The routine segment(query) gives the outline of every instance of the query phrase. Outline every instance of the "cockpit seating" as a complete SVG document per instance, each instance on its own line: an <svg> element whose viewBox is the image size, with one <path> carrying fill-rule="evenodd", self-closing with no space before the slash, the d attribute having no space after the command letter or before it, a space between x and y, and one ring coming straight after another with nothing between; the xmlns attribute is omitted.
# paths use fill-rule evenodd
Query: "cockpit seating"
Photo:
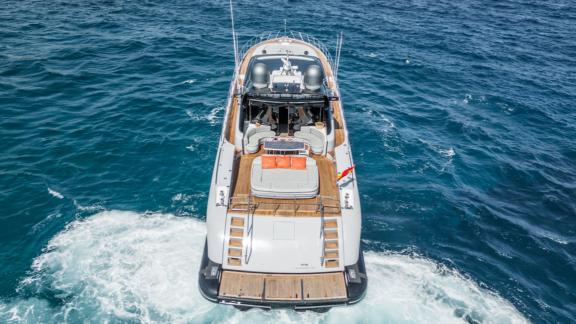
<svg viewBox="0 0 576 324"><path fill-rule="evenodd" d="M244 146L246 153L253 154L251 153L256 153L259 149L261 141L265 138L271 137L275 137L275 132L271 130L270 126L264 125L259 125L261 126L248 129L244 137Z"/></svg>
<svg viewBox="0 0 576 324"><path fill-rule="evenodd" d="M313 154L324 154L324 149L326 142L324 133L313 126L303 126L300 131L294 132L294 137L303 139L307 141L311 148Z"/></svg>

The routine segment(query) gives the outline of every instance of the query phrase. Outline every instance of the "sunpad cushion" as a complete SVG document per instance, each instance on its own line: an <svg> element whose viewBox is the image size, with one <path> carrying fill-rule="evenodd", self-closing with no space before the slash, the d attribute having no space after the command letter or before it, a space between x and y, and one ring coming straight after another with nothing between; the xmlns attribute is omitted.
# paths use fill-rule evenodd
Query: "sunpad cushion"
<svg viewBox="0 0 576 324"><path fill-rule="evenodd" d="M291 169L302 170L306 169L306 157L292 157L291 160Z"/></svg>
<svg viewBox="0 0 576 324"><path fill-rule="evenodd" d="M253 162L251 172L251 191L254 196L266 198L287 199L302 199L315 197L318 193L319 185L317 164L312 158L306 158L307 165L305 169L278 168L272 169L264 169L262 166L262 157L257 157Z"/></svg>
<svg viewBox="0 0 576 324"><path fill-rule="evenodd" d="M276 157L274 156L263 156L262 159L262 168L265 169L273 169L277 167L276 162Z"/></svg>
<svg viewBox="0 0 576 324"><path fill-rule="evenodd" d="M291 160L289 156L279 156L277 157L276 158L276 167L279 168L284 168L289 169L291 165Z"/></svg>

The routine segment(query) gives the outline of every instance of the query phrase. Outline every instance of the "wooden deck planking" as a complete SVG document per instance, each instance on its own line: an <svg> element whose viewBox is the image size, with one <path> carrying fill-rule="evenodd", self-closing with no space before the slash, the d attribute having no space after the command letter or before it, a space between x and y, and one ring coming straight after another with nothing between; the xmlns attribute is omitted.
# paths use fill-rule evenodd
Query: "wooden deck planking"
<svg viewBox="0 0 576 324"><path fill-rule="evenodd" d="M335 146L339 146L345 142L345 133L343 127L343 116L342 107L339 100L335 100L337 101L332 102L333 113L333 117L335 121ZM323 69L327 77L333 77L333 72L328 60L324 54L318 49L315 50L323 66ZM334 82L332 80L328 80L328 87L336 91Z"/></svg>
<svg viewBox="0 0 576 324"><path fill-rule="evenodd" d="M302 216L320 216L320 212L317 205L319 201L317 198L303 199L278 199L253 197L251 202L260 204L255 211L256 215ZM325 157L317 156L319 157L313 157L317 163L319 174L319 195L328 198L323 200L326 207L324 213L328 216L336 216L340 215L339 204L339 191L337 185L337 176L335 167L332 161ZM260 154L247 154L241 156L238 167L237 176L232 193L232 197L247 197L251 192L251 187L250 182L252 161ZM230 209L239 208L242 203L246 204L247 199L239 199L233 201Z"/></svg>
<svg viewBox="0 0 576 324"><path fill-rule="evenodd" d="M233 144L235 144L235 137L236 125L238 124L237 120L238 112L237 114L238 108L238 100L234 99L233 98L231 112L229 120L230 122L228 126L229 132L228 141ZM242 85L244 81L240 79L240 75L244 77L250 60L253 55L255 48L253 47L245 54L245 58L242 62L239 71L239 75L237 81L236 79L236 84Z"/></svg>
<svg viewBox="0 0 576 324"><path fill-rule="evenodd" d="M232 101L232 105L229 118L228 119L228 141L233 144L235 144L235 134L237 122L238 99L237 101L235 98ZM239 71L239 75L237 81L236 79L236 84L242 84L244 80L240 80L240 75L244 77L250 60L252 58L255 48L253 47L245 54L245 58L242 62Z"/></svg>
<svg viewBox="0 0 576 324"><path fill-rule="evenodd" d="M345 142L345 133L343 128L341 112L341 106L339 101L336 101L332 103L333 110L334 112L335 126L334 133L335 131L335 146L339 146Z"/></svg>
<svg viewBox="0 0 576 324"><path fill-rule="evenodd" d="M262 298L264 282L264 276L257 274L245 273L228 271L224 271L222 275L219 295L225 297L231 297L253 299L260 299Z"/></svg>
<svg viewBox="0 0 576 324"><path fill-rule="evenodd" d="M265 299L272 300L298 300L302 299L302 285L300 277L294 276L284 276L272 275L266 277L265 294Z"/></svg>
<svg viewBox="0 0 576 324"><path fill-rule="evenodd" d="M223 271L220 284L219 295L221 297L251 299L258 299L276 301L322 300L339 299L343 299L347 298L347 291L343 272L334 272L319 274L275 274Z"/></svg>
<svg viewBox="0 0 576 324"><path fill-rule="evenodd" d="M309 300L325 300L330 299L345 298L347 297L345 280L342 273L330 273L328 274L316 275L308 277L303 281L303 289L304 299Z"/></svg>
<svg viewBox="0 0 576 324"><path fill-rule="evenodd" d="M238 114L237 115L238 105L238 100L235 98L233 98L232 101L230 115L228 119L229 120L228 131L228 140L231 144L235 144L235 135L236 128L235 126L237 123L236 119Z"/></svg>

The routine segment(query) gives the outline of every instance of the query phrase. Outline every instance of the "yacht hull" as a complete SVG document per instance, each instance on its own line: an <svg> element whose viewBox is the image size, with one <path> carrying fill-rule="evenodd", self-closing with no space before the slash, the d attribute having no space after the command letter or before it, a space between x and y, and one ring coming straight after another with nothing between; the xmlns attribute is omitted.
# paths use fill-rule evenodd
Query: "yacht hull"
<svg viewBox="0 0 576 324"><path fill-rule="evenodd" d="M204 298L212 302L233 305L240 309L255 308L271 309L276 308L323 311L332 307L355 304L364 297L367 287L367 277L361 245L362 212L351 149L333 63L324 48L312 38L298 33L298 37L258 38L258 42L241 54L232 81L210 188L206 217L207 235L199 276L199 289Z"/></svg>

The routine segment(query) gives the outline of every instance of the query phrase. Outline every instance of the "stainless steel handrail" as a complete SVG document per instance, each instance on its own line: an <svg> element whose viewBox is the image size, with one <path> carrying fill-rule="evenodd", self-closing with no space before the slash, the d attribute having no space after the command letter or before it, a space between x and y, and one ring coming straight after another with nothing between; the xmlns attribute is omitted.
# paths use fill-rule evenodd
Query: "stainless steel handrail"
<svg viewBox="0 0 576 324"><path fill-rule="evenodd" d="M229 198L229 205L230 210L239 211L248 211L253 210L254 214L257 209L263 206L269 206L273 207L273 210L267 210L276 212L283 206L295 206L292 210L295 213L299 211L300 207L307 206L314 206L317 208L313 211L325 213L327 209L336 209L339 213L341 208L338 200L331 197L319 196L321 195L316 196L317 202L313 203L300 203L296 201L292 202L262 202L254 203L252 202L253 196L248 194L236 195ZM325 201L332 201L334 204L327 205ZM312 210L306 210L303 212L309 212Z"/></svg>
<svg viewBox="0 0 576 324"><path fill-rule="evenodd" d="M321 222L320 229L320 237L322 242L321 249L321 267L324 263L325 257L325 244L326 240L325 237L325 224L324 213L324 209L325 208L321 207L321 211L320 222Z"/></svg>
<svg viewBox="0 0 576 324"><path fill-rule="evenodd" d="M248 226L247 236L249 236L249 248L247 245L246 249L244 263L248 264L252 253L253 239L253 234L254 222L253 220L255 209L251 208L249 208L248 213L248 218L247 223L248 221L247 228ZM250 204L250 196L249 198L249 206Z"/></svg>
<svg viewBox="0 0 576 324"><path fill-rule="evenodd" d="M303 41L308 43L318 48L326 57L333 71L335 69L335 65L329 50L327 46L321 41L317 38L308 34L300 32L291 31L287 31L286 33L279 31L275 32L266 32L259 35L253 37L244 43L241 48L239 52L239 57L241 61L249 49L255 45L261 42L282 37L286 37Z"/></svg>

